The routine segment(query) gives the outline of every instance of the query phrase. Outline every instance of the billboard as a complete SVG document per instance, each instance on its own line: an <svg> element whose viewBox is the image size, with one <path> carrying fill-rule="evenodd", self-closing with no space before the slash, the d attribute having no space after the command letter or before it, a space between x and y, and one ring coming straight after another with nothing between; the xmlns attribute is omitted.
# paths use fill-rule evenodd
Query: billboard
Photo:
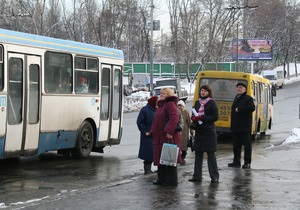
<svg viewBox="0 0 300 210"><path fill-rule="evenodd" d="M270 39L239 39L238 46L239 52L238 50L239 56L239 60L247 60L251 61L262 60L272 60L273 55L272 48L272 40ZM236 52L237 48L236 44L236 40L235 38L232 42L232 59L236 61Z"/></svg>

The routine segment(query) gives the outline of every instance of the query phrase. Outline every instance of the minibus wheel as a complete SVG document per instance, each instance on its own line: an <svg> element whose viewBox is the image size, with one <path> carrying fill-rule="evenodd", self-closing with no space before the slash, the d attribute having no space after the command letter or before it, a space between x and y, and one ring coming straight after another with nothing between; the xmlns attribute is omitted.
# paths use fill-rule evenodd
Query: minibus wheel
<svg viewBox="0 0 300 210"><path fill-rule="evenodd" d="M88 121L84 121L81 126L78 132L76 144L75 149L74 147L71 151L72 157L77 158L85 158L89 156L91 152L93 147L94 137L94 133L91 125Z"/></svg>
<svg viewBox="0 0 300 210"><path fill-rule="evenodd" d="M264 138L266 136L266 132L260 132L260 138Z"/></svg>

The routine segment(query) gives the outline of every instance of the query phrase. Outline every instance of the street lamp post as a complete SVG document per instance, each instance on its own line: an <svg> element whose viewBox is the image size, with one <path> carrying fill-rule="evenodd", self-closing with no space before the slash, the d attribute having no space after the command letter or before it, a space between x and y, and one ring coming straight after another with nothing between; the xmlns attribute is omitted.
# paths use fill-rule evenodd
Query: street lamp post
<svg viewBox="0 0 300 210"><path fill-rule="evenodd" d="M239 72L239 31L238 26L239 28L238 20L238 16L237 18L236 22L237 21L236 36L236 72Z"/></svg>
<svg viewBox="0 0 300 210"><path fill-rule="evenodd" d="M150 96L154 95L153 94L153 8L154 10L153 0L151 0L151 18L150 33L150 37L151 35L150 40Z"/></svg>
<svg viewBox="0 0 300 210"><path fill-rule="evenodd" d="M236 66L235 68L237 73L239 70L239 47L238 49L239 43L239 30L238 17L237 15L236 21L237 23L236 28L237 26L236 31ZM240 6L234 5L224 9L229 10L231 11L232 10L236 11L234 10L248 9L252 9L257 7L259 7L255 5L253 6L249 6L248 4L248 0L247 3L245 6Z"/></svg>

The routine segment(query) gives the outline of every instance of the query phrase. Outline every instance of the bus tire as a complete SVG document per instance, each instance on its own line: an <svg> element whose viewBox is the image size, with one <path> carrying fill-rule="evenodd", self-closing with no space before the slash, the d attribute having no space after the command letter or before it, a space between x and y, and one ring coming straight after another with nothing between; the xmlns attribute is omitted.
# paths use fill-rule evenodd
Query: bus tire
<svg viewBox="0 0 300 210"><path fill-rule="evenodd" d="M264 138L266 136L266 132L260 132L260 138Z"/></svg>
<svg viewBox="0 0 300 210"><path fill-rule="evenodd" d="M88 121L84 121L81 126L78 133L77 137L76 146L71 151L72 157L82 159L80 158L85 158L89 156L92 150L94 141L94 134L93 129L91 125Z"/></svg>

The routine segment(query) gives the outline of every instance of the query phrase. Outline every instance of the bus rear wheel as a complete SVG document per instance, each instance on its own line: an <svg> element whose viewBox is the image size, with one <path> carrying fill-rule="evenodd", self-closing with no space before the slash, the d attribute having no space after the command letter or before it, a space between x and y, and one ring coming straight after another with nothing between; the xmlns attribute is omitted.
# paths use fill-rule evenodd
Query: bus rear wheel
<svg viewBox="0 0 300 210"><path fill-rule="evenodd" d="M81 126L78 133L77 137L76 146L71 151L72 157L77 158L85 158L89 156L91 152L93 147L94 137L94 133L92 127L90 123L86 121L84 121Z"/></svg>

